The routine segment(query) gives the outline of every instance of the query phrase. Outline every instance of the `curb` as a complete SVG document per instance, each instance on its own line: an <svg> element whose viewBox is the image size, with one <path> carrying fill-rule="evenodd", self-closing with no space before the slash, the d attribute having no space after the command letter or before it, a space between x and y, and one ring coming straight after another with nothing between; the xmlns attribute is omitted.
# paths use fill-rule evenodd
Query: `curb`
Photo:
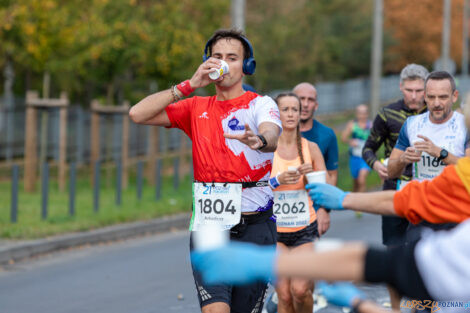
<svg viewBox="0 0 470 313"><path fill-rule="evenodd" d="M104 242L122 240L147 234L151 234L169 231L173 229L183 229L188 227L190 218L190 214L185 213L156 219L150 221L129 223L111 226L80 233L75 233L20 243L16 245L0 248L0 265L2 265L43 254L70 248L88 244L96 244Z"/></svg>

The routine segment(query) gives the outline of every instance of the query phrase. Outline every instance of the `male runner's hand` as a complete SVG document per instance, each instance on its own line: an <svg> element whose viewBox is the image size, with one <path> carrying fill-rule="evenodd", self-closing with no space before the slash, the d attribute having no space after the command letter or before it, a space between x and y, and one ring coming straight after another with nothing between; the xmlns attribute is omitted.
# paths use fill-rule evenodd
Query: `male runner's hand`
<svg viewBox="0 0 470 313"><path fill-rule="evenodd" d="M400 162L404 164L408 164L418 162L421 160L421 153L418 153L416 148L414 147L407 147L405 151L401 154L399 158Z"/></svg>
<svg viewBox="0 0 470 313"><path fill-rule="evenodd" d="M440 154L441 148L437 146L427 137L422 135L418 135L419 138L423 139L423 141L419 141L414 143L414 148L419 151L426 152L430 155L436 158L440 156Z"/></svg>
<svg viewBox="0 0 470 313"><path fill-rule="evenodd" d="M338 188L334 186L328 184L320 183L308 183L305 188L309 190L309 194L314 204L315 209L320 207L333 210L344 210L343 201L348 192L345 192Z"/></svg>
<svg viewBox="0 0 470 313"><path fill-rule="evenodd" d="M216 80L210 79L208 75L212 72L214 68L220 68L221 64L220 60L212 57L201 64L195 72L190 80L190 86L194 89L204 87L210 84L210 83L219 81L223 79L223 77L220 77Z"/></svg>
<svg viewBox="0 0 470 313"><path fill-rule="evenodd" d="M373 165L373 169L378 173L379 177L385 180L386 179L388 179L388 170L386 166L381 162L378 160L376 161L375 161Z"/></svg>
<svg viewBox="0 0 470 313"><path fill-rule="evenodd" d="M245 133L243 134L230 134L224 133L224 137L228 139L235 139L250 147L251 149L256 150L263 145L261 140L251 129L248 124L245 124Z"/></svg>
<svg viewBox="0 0 470 313"><path fill-rule="evenodd" d="M267 282L275 277L276 246L261 246L249 243L232 242L227 245L216 249L205 251L193 251L191 254L191 260L196 270L200 271L205 282L209 284L225 283L232 284L245 284L257 281L263 281Z"/></svg>
<svg viewBox="0 0 470 313"><path fill-rule="evenodd" d="M348 307L352 307L354 304L354 302L360 299L365 299L365 294L351 283L345 282L337 282L339 283L328 284L323 281L317 282L317 286L321 291L321 293L329 302L338 306Z"/></svg>
<svg viewBox="0 0 470 313"><path fill-rule="evenodd" d="M328 212L323 208L319 208L316 212L318 229L319 235L321 236L326 233L330 226L330 216Z"/></svg>

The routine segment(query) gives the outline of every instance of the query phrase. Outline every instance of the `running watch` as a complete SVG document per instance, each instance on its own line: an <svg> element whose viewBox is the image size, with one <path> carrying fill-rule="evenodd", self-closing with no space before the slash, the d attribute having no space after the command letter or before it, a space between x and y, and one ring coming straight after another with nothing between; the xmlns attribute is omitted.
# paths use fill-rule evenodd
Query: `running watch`
<svg viewBox="0 0 470 313"><path fill-rule="evenodd" d="M442 161L443 159L447 158L448 154L448 151L447 150L443 148L442 150L441 148L440 154L438 158L438 161Z"/></svg>
<svg viewBox="0 0 470 313"><path fill-rule="evenodd" d="M257 137L261 140L262 144L263 145L256 149L260 150L266 147L267 146L267 142L264 136L262 135L257 135Z"/></svg>

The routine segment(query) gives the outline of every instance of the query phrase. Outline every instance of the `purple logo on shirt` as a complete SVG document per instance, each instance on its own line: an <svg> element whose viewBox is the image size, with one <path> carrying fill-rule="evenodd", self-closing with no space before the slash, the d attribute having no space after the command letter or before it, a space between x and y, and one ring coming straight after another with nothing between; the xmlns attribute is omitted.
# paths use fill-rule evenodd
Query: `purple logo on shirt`
<svg viewBox="0 0 470 313"><path fill-rule="evenodd" d="M244 125L239 125L239 121L235 118L237 117L233 117L228 123L228 127L232 130L243 130L245 129Z"/></svg>

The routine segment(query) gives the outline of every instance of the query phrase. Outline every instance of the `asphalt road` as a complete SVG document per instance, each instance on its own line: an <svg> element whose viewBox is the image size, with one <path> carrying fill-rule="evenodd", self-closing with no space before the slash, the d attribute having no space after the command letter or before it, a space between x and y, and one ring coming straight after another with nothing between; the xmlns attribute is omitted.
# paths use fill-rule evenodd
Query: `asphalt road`
<svg viewBox="0 0 470 313"><path fill-rule="evenodd" d="M183 231L150 236L109 244L81 248L52 254L6 266L0 270L0 313L80 313L93 312L114 313L199 312L189 261L188 233ZM332 226L326 237L350 240L362 240L379 245L381 241L380 217L366 214L361 218L356 218L352 212L333 212L332 217ZM382 303L388 302L384 286L361 286L371 297ZM328 307L319 312L341 312L341 309Z"/></svg>

